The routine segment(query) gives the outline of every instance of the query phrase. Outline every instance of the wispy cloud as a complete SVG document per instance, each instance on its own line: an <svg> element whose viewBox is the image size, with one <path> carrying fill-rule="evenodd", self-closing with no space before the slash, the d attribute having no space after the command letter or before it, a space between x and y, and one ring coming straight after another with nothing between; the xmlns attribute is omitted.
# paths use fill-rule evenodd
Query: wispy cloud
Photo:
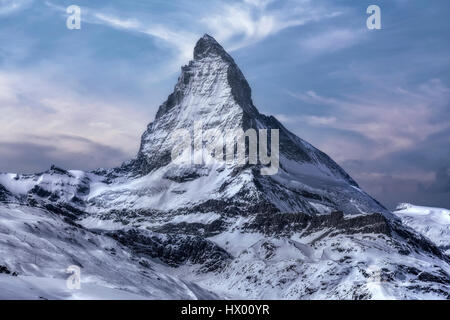
<svg viewBox="0 0 450 320"><path fill-rule="evenodd" d="M450 128L450 121L446 118L439 119L436 115L441 114L448 108L448 101L450 101L450 88L446 87L439 79L433 79L420 85L413 89L397 88L385 88L367 94L357 95L348 95L341 98L331 98L320 95L313 91L309 91L302 93L290 93L291 96L303 102L320 106L332 107L328 110L333 116L326 115L326 111L322 110L323 116L307 115L300 117L300 121L312 126L322 126L356 133L374 142L377 146L371 152L360 156L375 158L393 152L404 150L438 132Z"/></svg>
<svg viewBox="0 0 450 320"><path fill-rule="evenodd" d="M10 14L28 7L33 1L34 0L0 0L0 15L5 15Z"/></svg>
<svg viewBox="0 0 450 320"><path fill-rule="evenodd" d="M288 126L316 132L316 145L342 164L365 190L391 207L402 201L413 201L420 204L446 205L450 190L447 164L450 160L450 151L443 145L449 145L450 121L447 115L450 105L450 88L438 79L431 79L415 86L403 87L398 86L390 87L390 80L385 86L377 82L370 92L352 93L335 96L328 96L312 91L297 93L288 93L300 102L316 107L314 115L285 116Z"/></svg>
<svg viewBox="0 0 450 320"><path fill-rule="evenodd" d="M186 29L176 29L168 25L153 23L153 19L149 19L144 22L136 17L127 17L124 15L118 15L101 11L97 9L93 9L86 7L82 8L83 23L99 24L124 31L143 34L160 41L175 51L175 59L169 62L170 66L164 70L168 69L173 72L179 69L180 66L188 62L192 55L192 50L196 40L198 39L199 35ZM65 15L65 8L47 1L46 5L51 8L56 9Z"/></svg>
<svg viewBox="0 0 450 320"><path fill-rule="evenodd" d="M166 23L158 23L152 22L163 19L140 19L127 12L114 13L86 7L82 7L83 22L105 25L116 29L144 34L162 42L176 51L176 58L170 63L174 70L178 70L179 66L187 62L192 56L192 50L196 41L204 33L209 33L225 46L228 51L234 51L254 44L280 32L288 28L304 25L308 23L338 16L342 12L329 6L320 5L310 0L287 1L280 4L272 0L244 0L231 3L224 1L216 1L210 6L206 5L198 12L194 13L186 12L184 16L179 17L182 22L183 27L176 27L170 23L172 19L168 17ZM343 31L332 34L347 44L350 40L351 35ZM47 6L58 10L65 14L65 8L47 1ZM320 39L308 39L307 41L314 42L317 47L324 36L320 34Z"/></svg>
<svg viewBox="0 0 450 320"><path fill-rule="evenodd" d="M305 0L290 2L285 2L281 5L274 6L274 1L266 0L246 0L242 2L232 3L221 3L216 11L200 20L214 35L218 40L229 44L228 49L232 51L253 44L279 32L287 28L304 25L311 22L325 19L339 15L339 11L331 11L327 8L311 1Z"/></svg>
<svg viewBox="0 0 450 320"><path fill-rule="evenodd" d="M33 74L0 72L0 103L1 109L0 126L2 130L0 141L4 146L25 143L50 147L55 156L62 158L64 154L83 154L97 159L95 146L106 151L106 146L112 150L118 150L114 153L108 152L115 157L107 160L105 165L116 165L130 157L137 152L139 141L139 136L143 131L148 121L149 115L120 101L115 104L79 94L64 86L42 76L38 78ZM2 148L2 154L6 157L6 149ZM90 167L93 163L85 166Z"/></svg>
<svg viewBox="0 0 450 320"><path fill-rule="evenodd" d="M122 19L116 16L103 14L104 13L92 12L90 18L92 23L97 23L107 25L119 29L141 33L165 42L177 51L176 59L171 64L175 70L179 69L180 65L184 64L192 57L192 50L196 40L198 39L198 35L192 32L181 30L175 30L167 26L155 24L144 23L136 19Z"/></svg>
<svg viewBox="0 0 450 320"><path fill-rule="evenodd" d="M362 40L364 32L368 30L358 29L334 29L334 28L317 34L305 37L299 41L300 45L301 52L304 54L315 55L326 53L333 53L340 50L350 47L358 43Z"/></svg>

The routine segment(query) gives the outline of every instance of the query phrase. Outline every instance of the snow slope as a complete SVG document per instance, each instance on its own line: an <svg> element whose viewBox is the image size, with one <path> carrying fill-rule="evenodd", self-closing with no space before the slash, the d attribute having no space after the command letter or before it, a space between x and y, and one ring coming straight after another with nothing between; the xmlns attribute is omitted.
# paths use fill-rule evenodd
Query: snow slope
<svg viewBox="0 0 450 320"><path fill-rule="evenodd" d="M450 210L442 208L437 208L421 206L417 206L407 203L403 203L398 205L394 212L402 221L405 224L427 237L446 252L447 255L450 255Z"/></svg>
<svg viewBox="0 0 450 320"><path fill-rule="evenodd" d="M66 284L66 281L62 279L49 278L30 276L22 276L14 277L0 274L0 288L3 288L0 292L0 300L78 300L141 300L146 299L146 297L122 290L107 287L91 283L83 284L80 289L69 289Z"/></svg>
<svg viewBox="0 0 450 320"><path fill-rule="evenodd" d="M82 298L97 299L133 298L158 299L185 299L214 298L215 295L200 289L196 285L165 274L156 273L153 269L158 262L148 258L135 256L111 238L88 230L62 217L43 209L16 205L0 205L0 266L6 266L12 272L18 272L18 277L0 274L1 293L0 298L17 299L27 298L66 299ZM82 290L68 290L64 283L68 277L66 270L71 265L81 266L81 282Z"/></svg>

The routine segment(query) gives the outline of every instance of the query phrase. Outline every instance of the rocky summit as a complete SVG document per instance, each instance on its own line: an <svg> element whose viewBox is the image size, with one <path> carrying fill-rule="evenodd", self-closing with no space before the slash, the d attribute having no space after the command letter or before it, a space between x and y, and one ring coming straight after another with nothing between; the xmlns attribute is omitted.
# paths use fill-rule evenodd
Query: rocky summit
<svg viewBox="0 0 450 320"><path fill-rule="evenodd" d="M83 297L98 291L105 297L161 299L303 299L450 298L450 270L448 255L430 239L408 226L369 195L331 158L288 130L274 117L261 114L253 104L250 86L234 60L214 38L206 34L196 44L191 62L182 68L174 90L160 107L154 120L143 134L137 156L119 167L88 172L67 170L52 166L48 171L36 174L0 174L0 266L17 276L0 276L0 286L10 288L8 297L45 298L70 298L75 294L65 289L66 268L74 264L81 269L82 288L76 297ZM173 133L182 130L201 146L204 142L204 132L246 132L252 130L262 132L277 130L279 142L279 164L274 174L261 174L264 163L206 161L179 163L173 161L173 151L179 141L172 138ZM255 150L264 149L265 141L259 136ZM245 157L249 161L251 147L246 147Z"/></svg>

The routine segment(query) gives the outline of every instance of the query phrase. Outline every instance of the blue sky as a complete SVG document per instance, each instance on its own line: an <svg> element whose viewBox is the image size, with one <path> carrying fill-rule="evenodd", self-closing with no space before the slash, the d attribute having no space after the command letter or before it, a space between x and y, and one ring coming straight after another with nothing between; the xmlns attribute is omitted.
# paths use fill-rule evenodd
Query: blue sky
<svg viewBox="0 0 450 320"><path fill-rule="evenodd" d="M204 32L213 35L233 56L252 86L254 102L261 112L277 116L290 130L330 155L350 173L364 189L389 207L401 202L450 207L450 22L450 2L445 0L422 1L418 0L303 0L281 1L257 0L235 1L130 1L76 1L0 0L0 171L31 172L45 170L52 164L67 168L87 169L115 166L137 153L140 136L160 105L172 90L182 65L190 60L195 42ZM380 5L382 15L382 30L366 29L366 8L372 4ZM72 4L81 6L81 30L67 30L65 9Z"/></svg>

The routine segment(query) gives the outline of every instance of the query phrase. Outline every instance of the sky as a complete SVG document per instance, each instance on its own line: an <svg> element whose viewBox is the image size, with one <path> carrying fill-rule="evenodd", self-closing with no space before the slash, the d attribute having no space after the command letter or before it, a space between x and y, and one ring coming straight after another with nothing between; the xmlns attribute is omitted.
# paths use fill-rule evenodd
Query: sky
<svg viewBox="0 0 450 320"><path fill-rule="evenodd" d="M274 115L290 130L331 156L370 194L391 209L401 202L450 208L450 6L449 0L301 0L179 1L154 0L78 1L0 0L0 172L32 173L46 170L53 164L65 168L86 170L117 165L137 154L141 135L161 104L173 89L182 66L190 60L195 43L205 32L215 37L235 59L252 87L254 103L262 113ZM81 30L69 30L66 25L66 7L77 4L81 9ZM376 4L381 8L381 30L369 30L366 25L368 6Z"/></svg>

